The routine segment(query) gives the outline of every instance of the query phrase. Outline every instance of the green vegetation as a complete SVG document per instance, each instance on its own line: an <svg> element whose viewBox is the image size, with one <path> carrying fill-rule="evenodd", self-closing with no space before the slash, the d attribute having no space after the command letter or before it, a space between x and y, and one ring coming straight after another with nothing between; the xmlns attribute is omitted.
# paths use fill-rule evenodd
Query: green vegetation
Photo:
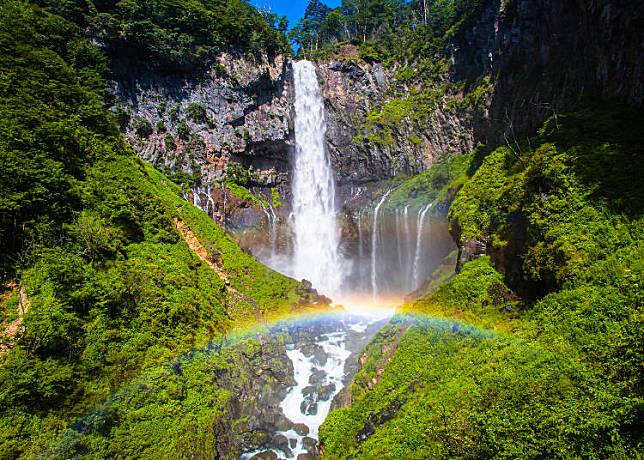
<svg viewBox="0 0 644 460"><path fill-rule="evenodd" d="M352 386L352 408L333 411L320 431L326 458L341 459L514 458L581 458L615 456L625 458L636 453L627 447L614 414L625 409L608 385L599 381L581 365L540 348L509 339L500 338L456 324L423 318L412 320L402 317L382 331L366 351L370 358ZM396 345L392 361L384 367L381 353ZM367 387L376 370L385 368L372 390ZM406 329L401 339L396 337L401 328Z"/></svg>
<svg viewBox="0 0 644 460"><path fill-rule="evenodd" d="M408 206L413 210L417 210L432 202L441 203L447 203L467 179L467 174L475 153L465 155L444 156L425 172L404 180L393 190L384 204L386 208L395 209L401 209Z"/></svg>
<svg viewBox="0 0 644 460"><path fill-rule="evenodd" d="M137 135L141 137L146 137L150 136L153 132L152 124L147 119L140 117L136 117L133 121L133 127Z"/></svg>
<svg viewBox="0 0 644 460"><path fill-rule="evenodd" d="M629 248L642 238L643 224L641 219L644 190L637 178L643 173L641 162L634 161L642 152L640 141L631 129L625 130L623 126L644 126L641 116L634 113L605 112L584 112L551 118L528 145L507 145L496 150L487 157L472 179L461 190L450 210L450 219L463 238L478 238L489 237L493 246L512 252L517 263L511 282L519 288L527 288L529 283L534 283L549 291L578 276L596 262ZM517 241L523 242L520 248L512 244Z"/></svg>
<svg viewBox="0 0 644 460"><path fill-rule="evenodd" d="M447 189L459 190L449 213L453 230L462 237L487 241L492 256L469 261L453 279L406 307L403 312L423 314L422 319L403 316L393 321L366 350L368 358L351 387L352 407L332 412L320 431L327 458L636 458L642 450L642 357L644 353L642 325L644 262L642 203L641 165L632 160L643 154L637 134L644 124L640 114L606 110L560 115L547 121L537 135L524 145L505 145L488 154L482 148L465 160L470 163Z"/></svg>
<svg viewBox="0 0 644 460"><path fill-rule="evenodd" d="M187 117L191 120L196 123L206 123L208 119L206 109L200 103L192 102L187 105L186 111Z"/></svg>
<svg viewBox="0 0 644 460"><path fill-rule="evenodd" d="M260 265L204 214L181 198L181 189L161 173L134 156L120 134L114 117L106 108L105 60L75 24L26 2L10 1L2 3L0 19L1 102L0 155L4 175L0 185L0 253L2 282L15 278L25 290L31 304L12 349L0 356L0 458L39 458L71 421L149 368L170 360L189 349L219 338L234 326L289 309L299 297L294 293L297 283ZM227 282L190 249L174 225L179 219L192 233L210 258L220 260ZM159 405L152 416L171 411L175 403L171 399ZM195 400L189 399L184 407L193 408Z"/></svg>
<svg viewBox="0 0 644 460"><path fill-rule="evenodd" d="M242 446L230 444L230 430L243 430L244 419L235 419L236 398L251 388L256 369L266 363L267 357L279 355L282 338L278 335L266 344L255 337L245 335L212 343L206 348L195 350L166 364L153 367L75 421L48 447L47 456L70 458L180 458L187 452L213 459L221 448L226 448L227 454L240 456ZM275 360L270 367L283 373L286 363Z"/></svg>
<svg viewBox="0 0 644 460"><path fill-rule="evenodd" d="M212 62L221 51L236 51L260 57L263 53L270 58L278 54L290 54L290 48L284 34L286 25L284 21L270 15L263 15L244 0L144 0L135 0L116 2L73 0L66 1L52 0L35 0L33 2L75 24L83 30L88 30L92 37L105 45L108 54L112 60L141 63L163 72L189 72Z"/></svg>
<svg viewBox="0 0 644 460"><path fill-rule="evenodd" d="M283 204L282 197L281 197L279 192L278 187L273 187L271 190L271 203L274 208L278 208L279 207Z"/></svg>
<svg viewBox="0 0 644 460"><path fill-rule="evenodd" d="M299 53L310 59L323 58L335 53L342 45L351 43L359 46L359 57L364 60L371 60L402 63L430 56L442 48L445 39L454 34L455 29L477 10L478 2L471 0L442 0L433 2L394 0L343 0L340 7L332 9L319 0L310 0L302 20L297 23L289 33L289 37L299 46Z"/></svg>

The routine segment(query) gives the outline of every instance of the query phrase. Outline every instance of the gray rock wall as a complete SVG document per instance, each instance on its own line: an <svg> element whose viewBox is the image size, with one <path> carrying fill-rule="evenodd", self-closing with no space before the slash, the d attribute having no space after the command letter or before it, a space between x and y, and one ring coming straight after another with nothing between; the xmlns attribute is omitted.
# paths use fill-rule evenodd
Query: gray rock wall
<svg viewBox="0 0 644 460"><path fill-rule="evenodd" d="M167 166L172 172L180 171L198 174L204 188L224 178L229 162L237 162L254 171L253 178L259 185L274 186L288 179L288 156L291 145L291 112L292 92L289 60L279 57L270 63L259 63L223 54L209 72L189 79L153 74L134 75L114 83L114 95L119 105L130 117L129 123L124 128L127 137L137 153L147 161ZM200 107L205 111L205 117L199 118L191 117L191 110ZM150 126L146 133L142 131L141 125L146 123Z"/></svg>
<svg viewBox="0 0 644 460"><path fill-rule="evenodd" d="M394 98L405 100L411 89L395 77L401 66L364 62L353 49L354 59L318 61L317 68L326 108L328 146L343 204L356 193L357 187L378 188L375 183L402 174L410 175L423 171L442 155L468 152L478 143L494 145L526 139L551 114L574 108L583 99L615 101L641 106L644 99L644 3L632 1L598 0L561 2L557 0L484 0L451 41L446 56L449 67L436 83L447 82L445 96L420 119L403 118L396 123L387 143L368 139L378 128L364 126L367 118ZM211 215L221 218L219 197L228 195L214 192L217 182L225 178L230 163L238 163L252 172L250 185L260 189L277 186L284 202L288 203L290 157L294 143L292 74L289 60L278 56L273 62L258 63L224 54L208 73L188 79L148 74L127 76L114 84L114 97L131 118L124 130L137 153L146 160L166 166L172 171L195 173L200 180L199 203L210 203ZM493 88L477 109L458 103L487 76ZM251 225L265 214L258 209L238 214L233 207L225 211L234 215L255 215L241 226ZM189 107L196 104L205 109L206 117L200 120L190 119ZM258 207L247 201L238 204L245 209Z"/></svg>
<svg viewBox="0 0 644 460"><path fill-rule="evenodd" d="M435 159L444 154L457 154L469 151L474 145L474 134L468 119L438 108L426 120L421 123L404 119L397 127L390 142L384 144L368 141L365 136L370 133L362 126L369 113L380 108L394 97L405 97L405 88L393 77L398 69L395 65L388 68L379 63L368 63L360 60L346 61L329 60L317 63L322 93L326 103L327 139L330 156L335 168L338 183L341 187L361 184L391 178L399 174L413 175L428 168Z"/></svg>

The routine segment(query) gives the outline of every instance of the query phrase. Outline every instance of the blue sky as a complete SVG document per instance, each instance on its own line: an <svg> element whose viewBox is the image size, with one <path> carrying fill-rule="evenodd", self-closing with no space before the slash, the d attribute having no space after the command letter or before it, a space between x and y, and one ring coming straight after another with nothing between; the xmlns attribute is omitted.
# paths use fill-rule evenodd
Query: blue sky
<svg viewBox="0 0 644 460"><path fill-rule="evenodd" d="M289 27L292 27L298 20L302 18L305 9L309 2L309 0L251 0L251 3L260 8L269 7L273 13L287 16L289 20ZM324 3L329 7L334 8L340 5L341 0L324 0Z"/></svg>

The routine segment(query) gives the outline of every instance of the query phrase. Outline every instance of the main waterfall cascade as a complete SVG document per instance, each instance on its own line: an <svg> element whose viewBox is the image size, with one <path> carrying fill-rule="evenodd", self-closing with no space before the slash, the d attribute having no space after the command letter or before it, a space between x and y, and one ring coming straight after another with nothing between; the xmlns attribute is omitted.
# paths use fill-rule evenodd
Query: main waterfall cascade
<svg viewBox="0 0 644 460"><path fill-rule="evenodd" d="M328 295L338 294L342 284L344 267L339 250L340 238L340 231L336 221L335 194L334 176L325 146L325 138L324 103L322 98L314 65L306 60L293 63L295 91L295 136L296 146L292 193L294 247L293 272L300 278L306 278L318 289Z"/></svg>

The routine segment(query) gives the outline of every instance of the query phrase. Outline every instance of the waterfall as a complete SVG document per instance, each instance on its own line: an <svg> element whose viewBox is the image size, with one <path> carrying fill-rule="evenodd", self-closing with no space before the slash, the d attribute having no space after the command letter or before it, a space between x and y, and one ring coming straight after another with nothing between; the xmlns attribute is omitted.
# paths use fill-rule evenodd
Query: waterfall
<svg viewBox="0 0 644 460"><path fill-rule="evenodd" d="M258 201L266 217L269 232L270 240L271 252L271 256L270 260L272 261L276 255L277 251L277 230L278 218L272 206L269 202L264 203L261 194L257 194Z"/></svg>
<svg viewBox="0 0 644 460"><path fill-rule="evenodd" d="M362 210L359 210L357 216L358 238L358 263L359 277L363 276L362 275L362 269L363 255L363 241L362 218Z"/></svg>
<svg viewBox="0 0 644 460"><path fill-rule="evenodd" d="M338 292L343 278L343 269L339 252L339 229L336 222L334 181L330 162L325 147L325 135L324 106L314 65L306 60L293 63L295 94L295 132L296 150L292 191L293 195L293 228L295 239L293 270L296 276L310 280L316 288L327 294L334 294Z"/></svg>
<svg viewBox="0 0 644 460"><path fill-rule="evenodd" d="M411 255L411 238L409 222L409 205L406 205L403 212L403 221L405 240L406 259L405 270L405 278L407 285L409 291L413 290L412 269L412 265L408 262L412 260L413 253Z"/></svg>
<svg viewBox="0 0 644 460"><path fill-rule="evenodd" d="M271 203L267 203L270 219L270 228L271 250L271 254L273 258L277 251L277 239L278 237L277 232L278 228L277 227L279 220Z"/></svg>
<svg viewBox="0 0 644 460"><path fill-rule="evenodd" d="M372 295L375 303L377 300L378 289L377 282L377 263L378 241L378 216L381 207L393 189L389 189L382 197L374 209L374 215L372 233L371 262L371 279Z"/></svg>
<svg viewBox="0 0 644 460"><path fill-rule="evenodd" d="M415 253L413 265L413 289L417 289L420 284L420 277L419 270L422 248L422 238L423 224L426 213L431 209L432 203L430 203L419 211L417 222L417 226L416 245Z"/></svg>
<svg viewBox="0 0 644 460"><path fill-rule="evenodd" d="M400 209L396 208L395 218L396 240L397 251L399 274L402 270L403 265L402 244L402 234L401 213Z"/></svg>

